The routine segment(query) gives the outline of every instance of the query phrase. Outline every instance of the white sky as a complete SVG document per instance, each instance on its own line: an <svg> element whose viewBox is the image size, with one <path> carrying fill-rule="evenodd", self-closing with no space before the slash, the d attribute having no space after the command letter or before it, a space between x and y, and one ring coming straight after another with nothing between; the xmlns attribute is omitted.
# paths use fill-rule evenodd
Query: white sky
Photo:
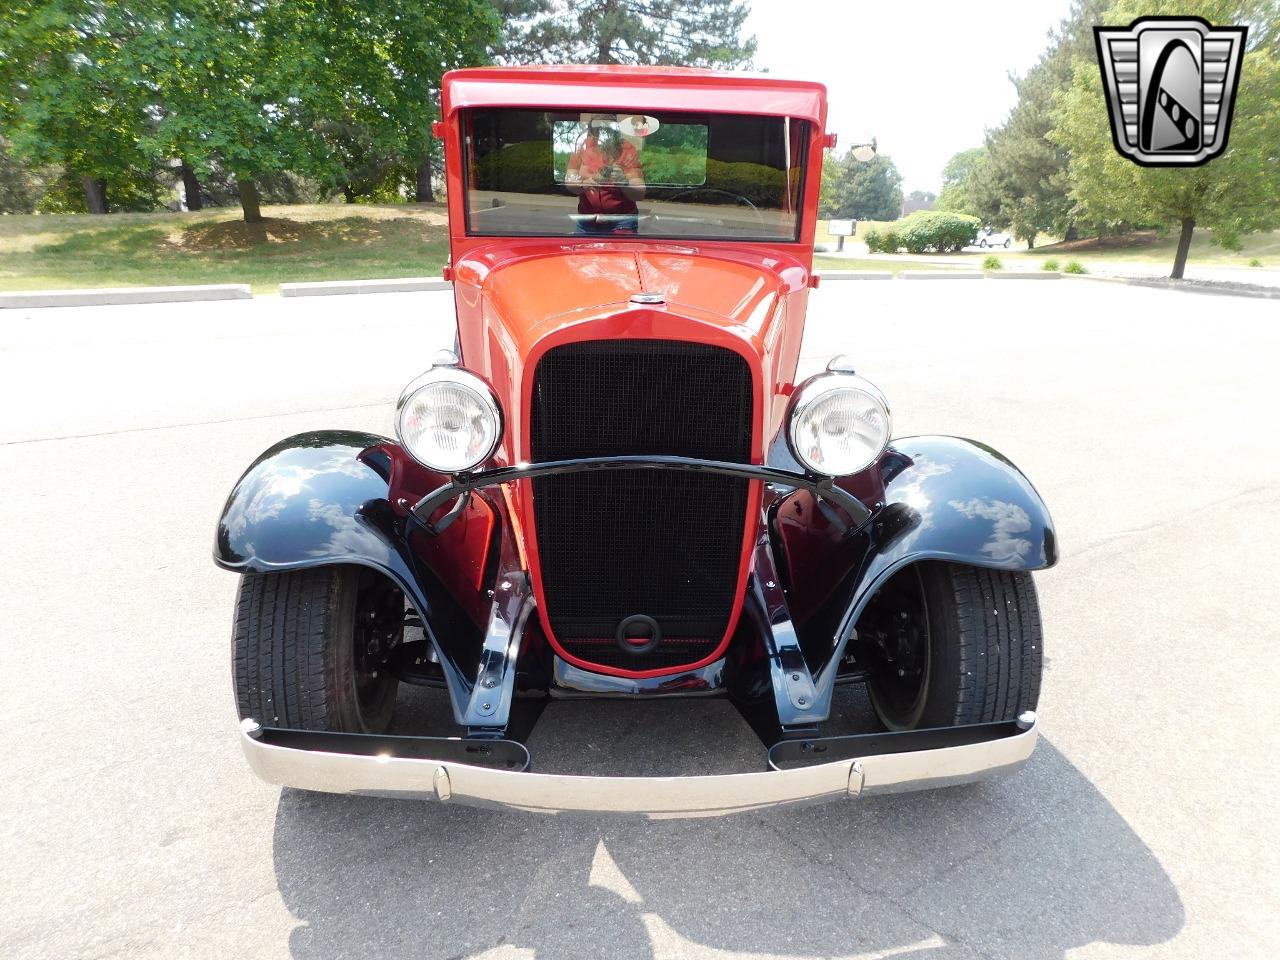
<svg viewBox="0 0 1280 960"><path fill-rule="evenodd" d="M903 191L940 189L942 167L955 152L982 144L985 129L1000 124L1017 99L1007 74L1022 73L1035 63L1047 44L1047 34L1067 12L1071 0L897 0L754 0L745 31L757 36L756 66L778 76L819 81L829 87L829 130L838 133L840 151L857 141L876 136L881 151L893 159L904 178Z"/></svg>

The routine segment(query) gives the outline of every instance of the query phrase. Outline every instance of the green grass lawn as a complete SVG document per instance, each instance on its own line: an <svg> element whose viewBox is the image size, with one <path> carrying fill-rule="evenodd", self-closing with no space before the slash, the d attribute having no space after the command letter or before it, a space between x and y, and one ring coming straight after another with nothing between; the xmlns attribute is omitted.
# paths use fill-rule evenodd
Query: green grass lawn
<svg viewBox="0 0 1280 960"><path fill-rule="evenodd" d="M1157 233L1153 231L1142 231L1125 237L1092 239L1065 243L1048 242L1030 251L1016 251L1016 257L1031 259L1055 258L1062 262L1076 260L1087 266L1091 262L1103 263L1148 262L1172 265L1178 240L1177 233ZM1188 264L1248 267L1255 258L1265 267L1280 268L1280 232L1259 233L1242 238L1242 251L1230 251L1211 243L1211 231L1197 229L1194 234L1188 258Z"/></svg>
<svg viewBox="0 0 1280 960"><path fill-rule="evenodd" d="M1176 232L1141 231L1124 237L1092 239L1063 243L1053 237L1041 235L1034 250L1015 249L997 252L1008 269L1038 269L1043 259L1052 258L1064 263L1074 260L1083 264L1141 262L1172 266L1178 238ZM1242 251L1230 251L1211 243L1212 233L1207 230L1196 230L1187 262L1194 265L1250 267L1256 259L1264 267L1280 269L1280 231L1244 236ZM893 226L888 222L858 221L857 236L846 239L846 246L861 242L869 230ZM819 220L814 242L835 248L836 238L829 236L827 221ZM968 251L944 256L975 258L975 266L986 252ZM888 261L879 261L879 269L889 269ZM932 254L920 255L926 266ZM863 266L848 269L868 269Z"/></svg>
<svg viewBox="0 0 1280 960"><path fill-rule="evenodd" d="M932 264L924 256L917 260L903 260L833 257L824 256L820 253L814 257L815 271L835 271L840 270L890 272L896 275L904 270L912 271L927 270L945 270L968 269L951 264ZM981 269L981 260L976 260L972 269Z"/></svg>
<svg viewBox="0 0 1280 960"><path fill-rule="evenodd" d="M236 208L190 213L122 214L96 217L83 215L0 216L0 290L21 290L218 283L250 283L256 293L276 292L280 282L437 276L448 257L446 214L443 205L320 205L264 207L265 224L244 225ZM1035 268L1047 257L1084 264L1143 261L1171 265L1177 237L1146 233L1123 239L1046 245L1035 250L1000 252L1006 269ZM1245 237L1243 251L1233 252L1211 245L1208 231L1196 231L1190 263L1247 266L1255 259L1267 267L1280 268L1280 232ZM927 256L914 261L831 257L818 254L815 265L824 270L901 270L932 267ZM816 242L834 245L823 220L819 222ZM859 222L859 237L882 223ZM976 268L982 255L972 254Z"/></svg>
<svg viewBox="0 0 1280 960"><path fill-rule="evenodd" d="M238 208L189 213L122 214L95 217L78 215L0 216L0 290L20 290L218 283L249 283L257 293L275 292L280 282L437 276L448 257L446 215L443 205L321 205L264 207L265 224L243 224Z"/></svg>

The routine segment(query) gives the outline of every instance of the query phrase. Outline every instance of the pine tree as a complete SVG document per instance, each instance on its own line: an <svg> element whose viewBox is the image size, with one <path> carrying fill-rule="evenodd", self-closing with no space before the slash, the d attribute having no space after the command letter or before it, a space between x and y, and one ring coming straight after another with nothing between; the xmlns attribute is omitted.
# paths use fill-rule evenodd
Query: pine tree
<svg viewBox="0 0 1280 960"><path fill-rule="evenodd" d="M501 11L507 7L507 36L498 57L506 62L523 62L674 65L700 67L749 68L756 49L756 38L740 36L750 9L746 0L555 0L538 13L536 0L496 0Z"/></svg>

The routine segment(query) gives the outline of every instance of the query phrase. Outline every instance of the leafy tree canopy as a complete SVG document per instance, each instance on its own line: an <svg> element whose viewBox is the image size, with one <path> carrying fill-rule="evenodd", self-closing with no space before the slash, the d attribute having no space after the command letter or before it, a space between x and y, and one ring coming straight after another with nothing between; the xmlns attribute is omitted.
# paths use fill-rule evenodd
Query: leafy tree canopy
<svg viewBox="0 0 1280 960"><path fill-rule="evenodd" d="M1024 77L1013 78L1020 99L1004 124L987 135L987 160L968 181L968 209L993 226L1010 227L1018 237L1032 244L1040 231L1063 234L1071 230L1075 217L1067 177L1068 152L1059 144L1046 139L1054 124L1055 94L1070 86L1076 57L1093 58L1094 43L1092 31L1111 0L1074 0L1070 12L1051 36L1049 49ZM949 201L958 202L953 194Z"/></svg>
<svg viewBox="0 0 1280 960"><path fill-rule="evenodd" d="M945 211L977 216L978 210L972 192L976 177L987 161L987 151L985 147L977 147L954 154L943 169L943 184L937 200L937 209Z"/></svg>
<svg viewBox="0 0 1280 960"><path fill-rule="evenodd" d="M31 171L29 167L21 163L10 153L8 143L0 136L0 213L30 213L34 211L43 191L43 184Z"/></svg>
<svg viewBox="0 0 1280 960"><path fill-rule="evenodd" d="M1070 154L1071 196L1089 216L1102 220L1156 223L1181 228L1181 239L1171 275L1181 278L1194 226L1212 228L1215 241L1233 248L1244 233L1280 227L1280 60L1274 45L1274 26L1280 22L1280 3L1213 0L1122 0L1107 15L1108 24L1128 24L1141 14L1198 15L1215 24L1270 24L1251 40L1244 60L1228 146L1224 154L1204 165L1191 168L1146 168L1121 157L1114 148L1096 58L1077 58L1072 87L1059 98L1060 110L1052 141Z"/></svg>
<svg viewBox="0 0 1280 960"><path fill-rule="evenodd" d="M69 176L84 183L90 210L105 213L108 201L105 184L112 181L139 181L141 172L150 172L153 161L144 144L150 126L145 85L137 81L145 69L138 57L137 39L145 34L146 20L133 8L105 0L8 0L0 6L0 126L7 135L13 155L31 166L60 164Z"/></svg>
<svg viewBox="0 0 1280 960"><path fill-rule="evenodd" d="M756 48L755 37L740 37L750 6L743 0L553 0L545 4L497 0L513 17L501 58L507 62L541 62L662 65L738 68L750 67Z"/></svg>
<svg viewBox="0 0 1280 960"><path fill-rule="evenodd" d="M881 220L896 220L902 212L903 194L901 188L902 178L892 160L883 154L878 154L869 162L859 162L850 150L842 155L828 155L824 160L819 216L825 218Z"/></svg>

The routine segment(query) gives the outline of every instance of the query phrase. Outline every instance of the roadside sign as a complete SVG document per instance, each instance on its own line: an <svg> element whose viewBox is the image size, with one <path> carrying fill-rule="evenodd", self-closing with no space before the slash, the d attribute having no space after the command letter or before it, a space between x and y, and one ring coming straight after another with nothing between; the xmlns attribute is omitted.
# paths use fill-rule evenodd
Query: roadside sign
<svg viewBox="0 0 1280 960"><path fill-rule="evenodd" d="M837 251L843 251L845 237L854 236L856 232L857 221L850 219L834 219L829 221L828 229L829 234L838 238L837 247Z"/></svg>

